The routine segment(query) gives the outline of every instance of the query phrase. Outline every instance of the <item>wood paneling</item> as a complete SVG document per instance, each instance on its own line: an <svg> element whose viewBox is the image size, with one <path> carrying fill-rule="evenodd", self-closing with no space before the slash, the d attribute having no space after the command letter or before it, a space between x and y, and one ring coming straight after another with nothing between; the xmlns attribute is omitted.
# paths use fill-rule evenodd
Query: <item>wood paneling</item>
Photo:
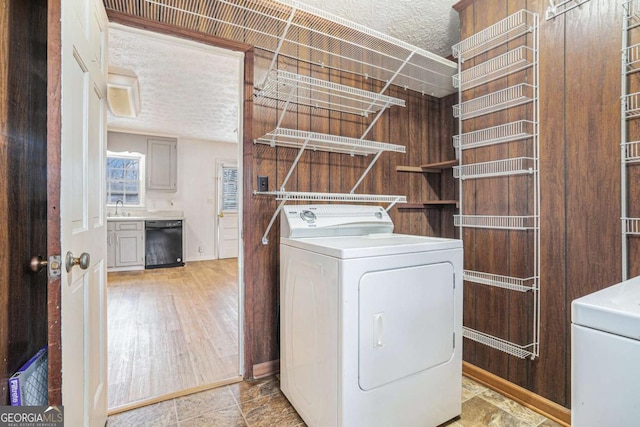
<svg viewBox="0 0 640 427"><path fill-rule="evenodd" d="M420 164L453 158L452 150L441 146L451 144L454 122L450 117L445 118L441 111L442 106L450 108L452 101L443 104L440 100L392 86L386 93L404 99L408 107L395 107L385 111L365 138L407 146L407 154L384 153L357 189L355 193L392 194L404 194L411 200L420 200L433 195L424 174L403 174L395 171L397 165ZM252 366L260 366L278 358L279 351L276 340L279 284L278 271L279 218L270 232L268 245L264 246L259 242L276 207L273 199L252 196L248 188L245 194L245 207L252 212L250 229L245 229L245 243L249 249L246 261L255 265L251 276L244 280L252 282L253 301L260 301L246 314L252 318L253 329L251 347ZM299 164L286 186L286 190L333 192L348 193L373 158L329 153L306 152L302 156ZM316 109L293 108L286 113L281 126L360 138L376 115L366 118L351 114ZM296 149L278 148L257 145L250 148L253 152L252 168L269 177L270 190L279 189L297 153ZM395 208L391 210L396 232L426 235L443 235L440 219L442 210L453 213L451 208L420 210L399 210ZM286 58L278 58L279 68L355 87L378 92L384 87L383 83L309 64L302 64ZM257 138L276 126L281 110L255 103L253 137ZM448 220L446 234L453 235L453 224ZM255 55L267 57L265 53L257 50ZM251 190L255 189L255 179L251 179ZM266 61L256 61L257 66Z"/></svg>
<svg viewBox="0 0 640 427"><path fill-rule="evenodd" d="M540 13L540 92L541 260L541 320L540 357L534 361L506 357L487 347L465 341L464 360L566 407L570 406L570 303L574 299L615 283L621 279L620 225L620 160L619 155L620 38L622 8L617 2L594 0L550 21L543 19L547 3L535 0L461 1L455 8L460 11L462 39L523 8ZM523 344L531 333L531 304L522 294L512 293L504 298L498 295L502 290L480 291L480 287L466 284L464 324ZM533 246L514 231L492 238L481 232L465 232L465 266L472 269L487 264L493 272L522 277L533 271L531 265ZM523 176L506 179L507 187L493 179L469 189L478 196L463 199L466 214L472 206L480 213L506 208L511 215L527 215L532 188L523 182ZM492 153L496 158L528 155L521 143L511 143ZM492 121L491 116L466 122L464 132L500 123ZM506 121L518 120L528 114L527 107L519 107L500 117ZM496 81L492 91L515 83L511 78ZM482 199L481 193L503 201ZM480 151L474 161L485 160ZM517 47L517 41L512 41L507 48Z"/></svg>
<svg viewBox="0 0 640 427"><path fill-rule="evenodd" d="M0 221L0 314L0 406L8 403L7 379L47 342L47 285L46 270L33 275L27 268L32 254L47 258L46 231L47 188L46 173L47 70L46 53L47 36L46 29L47 3L43 0L28 3L17 1L4 2L0 7L0 74L1 85L0 112L0 211L5 213Z"/></svg>

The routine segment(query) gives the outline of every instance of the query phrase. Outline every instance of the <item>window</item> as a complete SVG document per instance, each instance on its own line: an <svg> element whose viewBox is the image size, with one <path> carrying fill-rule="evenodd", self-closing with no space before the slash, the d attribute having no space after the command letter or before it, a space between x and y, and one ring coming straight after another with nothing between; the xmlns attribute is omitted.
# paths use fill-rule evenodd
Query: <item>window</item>
<svg viewBox="0 0 640 427"><path fill-rule="evenodd" d="M135 206L144 206L144 155L135 153L118 153L108 152L106 163L106 182L107 204L114 205L118 200L122 200L124 205Z"/></svg>
<svg viewBox="0 0 640 427"><path fill-rule="evenodd" d="M222 189L222 211L238 211L238 198L237 167L233 167L223 166L222 173L223 182Z"/></svg>

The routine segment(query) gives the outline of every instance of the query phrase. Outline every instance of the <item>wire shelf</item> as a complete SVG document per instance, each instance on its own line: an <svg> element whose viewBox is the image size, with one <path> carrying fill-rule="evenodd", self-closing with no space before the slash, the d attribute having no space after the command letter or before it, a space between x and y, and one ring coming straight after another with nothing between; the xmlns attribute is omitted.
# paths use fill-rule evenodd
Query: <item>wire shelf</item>
<svg viewBox="0 0 640 427"><path fill-rule="evenodd" d="M345 202L368 203L406 203L406 196L392 195L375 195L361 194L339 193L300 192L279 191L259 192L254 190L254 195L261 196L271 196L276 198L276 200L298 201L321 202Z"/></svg>
<svg viewBox="0 0 640 427"><path fill-rule="evenodd" d="M535 133L535 123L528 120L521 120L513 122L467 133L460 135L455 135L453 138L454 148L462 150L469 149L509 142L532 138Z"/></svg>
<svg viewBox="0 0 640 427"><path fill-rule="evenodd" d="M636 72L640 70L640 43L629 47L623 50L623 54L625 59L626 71L629 74Z"/></svg>
<svg viewBox="0 0 640 427"><path fill-rule="evenodd" d="M457 104L453 106L454 117L465 120L488 114L532 102L537 99L535 87L526 83L522 83L474 99Z"/></svg>
<svg viewBox="0 0 640 427"><path fill-rule="evenodd" d="M450 79L457 71L457 65L451 61L410 44L294 0L267 1L263 0L218 0L198 1L176 0L104 0L106 8L248 44L268 52L329 68L348 72L395 84L425 94L442 97L455 92Z"/></svg>
<svg viewBox="0 0 640 427"><path fill-rule="evenodd" d="M627 119L630 119L640 117L640 92L633 93L623 96L623 100L624 114Z"/></svg>
<svg viewBox="0 0 640 427"><path fill-rule="evenodd" d="M520 278L468 270L464 270L463 275L464 280L480 284L521 292L526 292L536 290L536 281L534 277L524 278Z"/></svg>
<svg viewBox="0 0 640 427"><path fill-rule="evenodd" d="M624 147L625 158L624 159L626 163L636 163L640 162L640 141L629 142L623 143Z"/></svg>
<svg viewBox="0 0 640 427"><path fill-rule="evenodd" d="M484 215L454 215L454 226L473 228L498 229L523 230L536 229L537 216L506 216Z"/></svg>
<svg viewBox="0 0 640 427"><path fill-rule="evenodd" d="M518 157L514 158L464 165L454 167L454 178L469 179L484 178L502 176L509 176L523 174L533 174L535 171L535 159L528 157Z"/></svg>
<svg viewBox="0 0 640 427"><path fill-rule="evenodd" d="M270 74L264 87L256 92L256 102L266 104L271 100L286 102L291 96L291 102L314 108L320 108L356 114L367 117L369 113L375 113L389 106L405 106L404 100L327 81L293 73L282 70L274 70Z"/></svg>
<svg viewBox="0 0 640 427"><path fill-rule="evenodd" d="M295 148L302 148L304 145L307 150L332 152L353 155L368 155L386 151L405 153L406 149L404 146L380 142L332 135L291 129L281 128L276 129L255 140L253 142L273 146Z"/></svg>
<svg viewBox="0 0 640 427"><path fill-rule="evenodd" d="M562 0L555 4L551 1L551 5L547 9L545 14L546 20L550 20L571 10L585 3L590 0Z"/></svg>
<svg viewBox="0 0 640 427"><path fill-rule="evenodd" d="M622 220L624 224L625 232L628 235L640 235L640 218L623 218Z"/></svg>
<svg viewBox="0 0 640 427"><path fill-rule="evenodd" d="M462 62L501 45L532 31L537 19L537 15L524 9L517 12L464 40L452 46L453 58L460 58Z"/></svg>
<svg viewBox="0 0 640 427"><path fill-rule="evenodd" d="M629 30L638 26L640 26L640 0L631 0L624 3L623 6L625 10L625 19L623 25L625 30Z"/></svg>
<svg viewBox="0 0 640 427"><path fill-rule="evenodd" d="M531 350L531 348L535 347L535 343L523 346L483 333L467 327L463 327L463 335L464 337L488 346L495 349L523 359L528 358L534 358L535 354Z"/></svg>
<svg viewBox="0 0 640 427"><path fill-rule="evenodd" d="M494 58L461 72L453 77L453 86L462 90L465 90L476 87L516 72L529 68L533 65L535 58L535 51L527 46L521 46Z"/></svg>

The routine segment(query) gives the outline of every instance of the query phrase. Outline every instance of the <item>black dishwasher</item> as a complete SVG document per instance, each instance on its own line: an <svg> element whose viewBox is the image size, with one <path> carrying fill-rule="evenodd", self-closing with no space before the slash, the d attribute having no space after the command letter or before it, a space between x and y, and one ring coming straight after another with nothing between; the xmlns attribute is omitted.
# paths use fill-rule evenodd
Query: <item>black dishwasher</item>
<svg viewBox="0 0 640 427"><path fill-rule="evenodd" d="M147 220L145 223L145 268L148 269L170 267L184 266L183 257L183 220Z"/></svg>

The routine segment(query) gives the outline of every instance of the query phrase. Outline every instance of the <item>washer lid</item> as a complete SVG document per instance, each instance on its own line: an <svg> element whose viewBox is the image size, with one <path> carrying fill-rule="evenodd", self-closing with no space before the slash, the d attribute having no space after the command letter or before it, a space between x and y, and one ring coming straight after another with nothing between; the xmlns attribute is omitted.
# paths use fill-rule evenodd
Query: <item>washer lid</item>
<svg viewBox="0 0 640 427"><path fill-rule="evenodd" d="M572 323L638 340L640 336L640 276L639 276L572 301Z"/></svg>
<svg viewBox="0 0 640 427"><path fill-rule="evenodd" d="M391 233L393 229L393 224L388 214L382 207L362 205L285 205L282 210L281 237L301 237L345 236L364 235L374 233Z"/></svg>
<svg viewBox="0 0 640 427"><path fill-rule="evenodd" d="M382 234L373 234L362 236L349 236L306 238L281 238L281 244L291 246L337 258L345 259L402 254L459 248L462 248L462 240L388 233Z"/></svg>

